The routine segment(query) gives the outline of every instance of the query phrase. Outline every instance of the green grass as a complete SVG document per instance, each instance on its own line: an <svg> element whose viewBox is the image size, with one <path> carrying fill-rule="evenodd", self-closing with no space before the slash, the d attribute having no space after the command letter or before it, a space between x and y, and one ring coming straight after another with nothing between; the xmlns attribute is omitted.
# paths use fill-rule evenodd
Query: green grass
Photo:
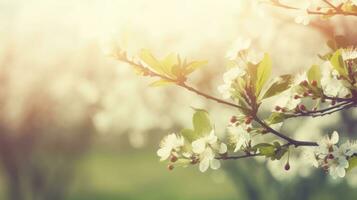
<svg viewBox="0 0 357 200"><path fill-rule="evenodd" d="M200 200L219 199L223 200L236 199L237 195L233 186L228 179L225 179L223 172L219 171L202 174L196 167L182 168L178 168L171 171L166 170L166 164L158 162L154 152L133 151L127 152L99 151L94 151L82 160L78 168L77 177L71 190L69 200L114 200L123 199L128 200L132 199L139 200L176 199L180 200L191 199Z"/></svg>

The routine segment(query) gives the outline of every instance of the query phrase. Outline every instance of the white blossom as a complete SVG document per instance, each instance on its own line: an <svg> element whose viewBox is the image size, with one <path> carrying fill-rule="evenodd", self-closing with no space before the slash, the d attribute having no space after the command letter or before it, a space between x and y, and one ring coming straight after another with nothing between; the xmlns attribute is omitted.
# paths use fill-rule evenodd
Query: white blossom
<svg viewBox="0 0 357 200"><path fill-rule="evenodd" d="M236 78L244 76L246 74L245 70L241 67L234 67L229 70L230 71L225 72L223 76L224 84L220 85L218 88L218 90L222 95L224 99L228 99L231 97L232 93L234 90L231 86L233 82Z"/></svg>
<svg viewBox="0 0 357 200"><path fill-rule="evenodd" d="M168 159L173 151L179 151L182 146L184 145L184 138L181 136L179 136L174 133L168 135L162 139L161 143L160 144L160 148L157 152L157 155L162 158L160 160L162 161Z"/></svg>
<svg viewBox="0 0 357 200"><path fill-rule="evenodd" d="M213 169L218 169L220 166L220 161L216 159L215 158L216 153L223 154L227 152L227 145L218 141L218 137L215 134L214 130L213 129L209 134L192 142L192 151L195 153L199 155L199 169L201 172L205 172L210 166L212 170Z"/></svg>
<svg viewBox="0 0 357 200"><path fill-rule="evenodd" d="M327 164L329 172L329 173L333 178L337 178L338 177L342 178L345 176L346 172L346 170L344 169L348 168L349 164L346 158L344 157L336 157L338 158L331 159L327 159Z"/></svg>
<svg viewBox="0 0 357 200"><path fill-rule="evenodd" d="M353 154L357 154L357 143L355 142L347 141L339 147L334 149L334 154L332 154L336 157L339 157L344 156L344 157L348 156L352 156Z"/></svg>
<svg viewBox="0 0 357 200"><path fill-rule="evenodd" d="M338 72L332 68L332 66L330 62L326 62L322 65L321 72L322 70L321 84L324 94L331 97L344 97L350 94L350 90L346 87L343 81L344 80L338 80L337 77Z"/></svg>
<svg viewBox="0 0 357 200"><path fill-rule="evenodd" d="M335 146L338 142L339 138L338 132L336 131L334 131L331 136L332 137L327 136L325 137L321 140L316 143L318 143L317 152L319 154L326 155L330 152L332 152L335 147Z"/></svg>
<svg viewBox="0 0 357 200"><path fill-rule="evenodd" d="M286 110L292 110L296 108L296 106L297 106L301 103L301 99L299 98L294 98L295 91L294 88L291 88L286 91L280 94L274 105L274 109L277 106Z"/></svg>
<svg viewBox="0 0 357 200"><path fill-rule="evenodd" d="M251 127L251 125L247 125L244 123L241 124L237 126L229 126L228 129L229 136L230 142L234 143L235 145L234 153L241 149L242 146L246 144L251 140L251 136L247 130L247 129Z"/></svg>

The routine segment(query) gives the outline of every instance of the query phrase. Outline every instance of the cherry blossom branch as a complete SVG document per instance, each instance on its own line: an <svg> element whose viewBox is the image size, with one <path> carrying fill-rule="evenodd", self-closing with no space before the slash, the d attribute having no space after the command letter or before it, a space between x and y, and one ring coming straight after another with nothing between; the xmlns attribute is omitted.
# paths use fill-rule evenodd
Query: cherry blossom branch
<svg viewBox="0 0 357 200"><path fill-rule="evenodd" d="M217 102L221 104L223 104L240 109L246 110L245 108L239 105L226 101L208 94L202 92L188 85L184 82L183 81L179 82L179 81L168 77L157 73L142 65L138 63L136 63L128 59L120 59L125 62L126 62L131 65L141 68L143 71L147 72L149 76L154 77L158 77L165 80L170 81L181 87L185 88L187 90L195 93L198 94L198 95Z"/></svg>
<svg viewBox="0 0 357 200"><path fill-rule="evenodd" d="M215 158L215 159L222 160L235 160L239 159L248 158L254 157L263 156L262 154L258 153L254 154L248 154L244 155L232 156L220 156Z"/></svg>
<svg viewBox="0 0 357 200"><path fill-rule="evenodd" d="M293 139L279 132L272 128L267 124L256 116L253 116L253 119L264 128L271 133L287 141L289 145L294 145L295 147L302 146L317 146L317 143L315 142L305 141L301 141Z"/></svg>
<svg viewBox="0 0 357 200"><path fill-rule="evenodd" d="M217 102L221 104L227 105L236 108L242 109L248 111L247 108L243 108L242 106L229 102L213 96L200 91L194 87L190 86L183 81L179 81L157 73L146 67L140 64L134 62L127 59L122 60L134 66L139 67L143 71L149 76L154 77L158 77L165 80L170 81L181 87L198 95ZM307 111L293 117L306 116L310 116L314 117L321 116L329 114L352 107L355 107L357 104L356 98L347 99L343 98L330 97L324 96L325 99L334 100L342 103L331 107L319 110L313 111ZM292 145L296 147L303 146L315 146L319 145L315 142L307 141L302 141L296 140L277 131L271 127L263 121L257 116L256 111L251 111L253 120L259 124L267 131L274 135L287 141L288 143L285 144L286 147ZM251 157L255 156L259 156L259 154L248 154L246 155L238 156L222 157L218 159L237 159Z"/></svg>
<svg viewBox="0 0 357 200"><path fill-rule="evenodd" d="M303 117L301 116L314 117L323 116L327 114L331 114L338 111L345 109L350 108L350 105L354 105L357 103L353 102L344 102L330 107L318 110L304 111L300 111L300 113L296 114L292 114L293 117Z"/></svg>
<svg viewBox="0 0 357 200"><path fill-rule="evenodd" d="M351 12L347 12L342 10L338 7L334 6L331 2L328 1L324 1L327 3L328 2L328 3L333 10L332 12L325 12L314 10L306 10L307 13L311 15L320 15L325 16L336 15L353 16L357 16L357 13ZM274 1L270 1L273 6L279 7L287 9L296 10L302 10L299 8L295 7L284 4L276 0L272 0Z"/></svg>

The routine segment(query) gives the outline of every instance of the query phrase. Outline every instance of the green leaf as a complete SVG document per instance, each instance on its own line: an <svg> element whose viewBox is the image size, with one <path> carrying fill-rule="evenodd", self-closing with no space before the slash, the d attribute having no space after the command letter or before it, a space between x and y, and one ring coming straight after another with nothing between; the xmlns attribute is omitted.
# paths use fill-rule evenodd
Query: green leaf
<svg viewBox="0 0 357 200"><path fill-rule="evenodd" d="M256 96L259 96L260 92L264 85L266 83L270 76L272 71L272 63L271 59L268 54L265 54L263 59L259 64L257 70L257 74L256 91Z"/></svg>
<svg viewBox="0 0 357 200"><path fill-rule="evenodd" d="M211 122L210 124L210 119L209 119L207 111L200 109L195 109L196 111L193 116L193 125L195 133L199 136L200 136L204 135L209 134L212 129Z"/></svg>
<svg viewBox="0 0 357 200"><path fill-rule="evenodd" d="M182 129L180 133L187 141L191 143L192 142L198 138L198 136L196 135L194 130L190 129Z"/></svg>
<svg viewBox="0 0 357 200"><path fill-rule="evenodd" d="M193 72L199 68L205 65L207 65L208 61L195 61L191 62L185 66L185 75L187 75Z"/></svg>
<svg viewBox="0 0 357 200"><path fill-rule="evenodd" d="M342 49L338 50L334 53L330 59L330 62L334 68L340 75L345 76L347 75L345 69L344 63L341 55L341 50Z"/></svg>
<svg viewBox="0 0 357 200"><path fill-rule="evenodd" d="M265 93L262 99L266 99L267 98L272 97L281 93L288 89L293 81L293 76L291 75L283 75L279 77L273 82L273 83L270 87Z"/></svg>
<svg viewBox="0 0 357 200"><path fill-rule="evenodd" d="M310 83L315 80L315 82L316 80L319 86L320 84L321 76L321 72L319 66L317 65L312 65L309 70L308 69L307 76L308 80Z"/></svg>
<svg viewBox="0 0 357 200"><path fill-rule="evenodd" d="M162 79L155 81L150 84L149 86L154 87L164 86L169 85L174 83L173 81Z"/></svg>
<svg viewBox="0 0 357 200"><path fill-rule="evenodd" d="M356 167L357 167L357 156L353 156L355 157L350 157L352 158L348 159L349 165L349 168L348 166L347 171L349 171Z"/></svg>
<svg viewBox="0 0 357 200"><path fill-rule="evenodd" d="M258 145L253 146L253 149L258 149L260 153L261 154L267 157L269 157L273 156L275 152L275 148L274 145L267 143L259 143L261 144L256 144Z"/></svg>
<svg viewBox="0 0 357 200"><path fill-rule="evenodd" d="M284 121L285 119L289 118L289 115L288 115L284 113L277 112L273 112L269 117L267 121L269 125L280 123Z"/></svg>
<svg viewBox="0 0 357 200"><path fill-rule="evenodd" d="M266 147L261 147L259 148L259 152L263 155L267 157L271 157L274 156L275 152L275 148L272 146L264 146Z"/></svg>

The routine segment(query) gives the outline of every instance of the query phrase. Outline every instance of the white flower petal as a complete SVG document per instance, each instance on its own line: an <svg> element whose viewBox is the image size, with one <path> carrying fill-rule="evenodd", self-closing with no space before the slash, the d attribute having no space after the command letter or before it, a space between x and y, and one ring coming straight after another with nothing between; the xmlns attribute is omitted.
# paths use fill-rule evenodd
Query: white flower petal
<svg viewBox="0 0 357 200"><path fill-rule="evenodd" d="M197 139L199 140L194 140L196 141L192 142L192 150L194 153L201 154L203 152L204 152L206 145L205 141L202 139Z"/></svg>
<svg viewBox="0 0 357 200"><path fill-rule="evenodd" d="M227 145L223 143L222 142L219 149L219 153L222 154L226 153L227 151Z"/></svg>
<svg viewBox="0 0 357 200"><path fill-rule="evenodd" d="M167 148L162 148L158 150L157 153L158 156L162 158L160 160L162 161L168 159L171 153L171 149Z"/></svg>
<svg viewBox="0 0 357 200"><path fill-rule="evenodd" d="M205 172L209 167L210 163L209 159L204 159L202 160L201 160L199 165L199 169L201 172Z"/></svg>
<svg viewBox="0 0 357 200"><path fill-rule="evenodd" d="M339 139L339 136L337 131L334 131L331 136L331 139L330 140L332 144L337 144Z"/></svg>
<svg viewBox="0 0 357 200"><path fill-rule="evenodd" d="M221 165L220 161L216 159L214 159L210 161L210 165L212 169L219 169Z"/></svg>

